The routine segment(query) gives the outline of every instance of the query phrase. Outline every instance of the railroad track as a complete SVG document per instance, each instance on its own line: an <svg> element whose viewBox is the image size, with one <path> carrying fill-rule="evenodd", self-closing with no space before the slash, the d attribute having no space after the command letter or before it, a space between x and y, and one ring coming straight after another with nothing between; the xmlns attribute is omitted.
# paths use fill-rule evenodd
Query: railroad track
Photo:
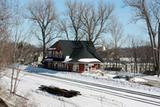
<svg viewBox="0 0 160 107"><path fill-rule="evenodd" d="M116 87L109 86L95 83L88 82L79 80L75 80L67 78L55 76L54 75L40 74L37 75L37 72L35 75L35 73L33 74L29 73L30 75L41 76L50 77L52 79L65 82L65 83L77 86L82 88L86 88L87 89L92 90L103 93L116 96L123 98L130 99L132 100L141 102L153 105L160 106L160 96L146 93L136 91L125 89L120 88ZM152 98L153 99L148 99L148 98Z"/></svg>

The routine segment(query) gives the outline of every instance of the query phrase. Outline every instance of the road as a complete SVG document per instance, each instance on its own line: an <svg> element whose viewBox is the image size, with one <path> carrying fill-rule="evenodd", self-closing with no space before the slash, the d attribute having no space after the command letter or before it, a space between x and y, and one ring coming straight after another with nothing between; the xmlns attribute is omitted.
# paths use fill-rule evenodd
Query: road
<svg viewBox="0 0 160 107"><path fill-rule="evenodd" d="M139 92L131 90L119 88L105 85L94 83L78 80L69 79L69 78L60 77L52 75L32 73L33 74L26 72L28 75L32 75L45 78L49 78L59 81L63 81L61 82L74 86L72 85L87 89L92 90L103 93L110 95L111 95L127 99L130 99L131 100L140 102L153 105L158 106L160 106L160 96L156 95L149 94L147 93Z"/></svg>

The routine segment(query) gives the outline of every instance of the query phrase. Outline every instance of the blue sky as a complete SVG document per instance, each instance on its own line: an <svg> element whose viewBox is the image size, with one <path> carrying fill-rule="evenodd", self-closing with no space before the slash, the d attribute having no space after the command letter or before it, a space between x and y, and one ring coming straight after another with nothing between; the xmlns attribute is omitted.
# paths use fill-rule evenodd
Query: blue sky
<svg viewBox="0 0 160 107"><path fill-rule="evenodd" d="M136 23L132 22L133 11L129 8L124 6L123 1L121 0L104 0L106 4L107 3L109 2L114 4L115 5L115 9L114 13L122 24L124 29L125 37L127 37L128 34L137 39L139 39L145 41L147 40L148 42L148 38L147 33L146 33L144 28L144 24L139 22ZM56 8L57 8L58 12L62 13L63 12L64 14L65 10L65 2L68 0L54 0ZM99 1L101 0L76 0L79 1L90 3L95 3L95 4ZM19 1L23 4L21 5L27 5L27 3L31 0L21 0ZM106 36L106 41L110 41L110 37L106 35L105 38ZM38 43L35 38L33 39L35 39L33 44L37 44ZM127 41L128 38L126 38L126 41Z"/></svg>

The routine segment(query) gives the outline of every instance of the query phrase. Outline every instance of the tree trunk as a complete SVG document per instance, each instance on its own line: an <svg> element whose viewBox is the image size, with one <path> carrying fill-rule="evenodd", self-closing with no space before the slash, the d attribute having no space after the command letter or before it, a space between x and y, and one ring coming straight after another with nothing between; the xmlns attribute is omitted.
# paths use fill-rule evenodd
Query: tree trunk
<svg viewBox="0 0 160 107"><path fill-rule="evenodd" d="M46 39L45 34L45 29L41 29L42 31L42 36L43 40L42 38L43 42L42 40L43 44L43 61L45 59L46 53L46 41L45 43Z"/></svg>
<svg viewBox="0 0 160 107"><path fill-rule="evenodd" d="M148 30L148 33L149 35L152 48L153 59L154 63L154 72L155 70L157 74L158 68L158 59L157 55L158 51L156 49L155 36L151 26L151 24L147 16L146 18L146 22Z"/></svg>
<svg viewBox="0 0 160 107"><path fill-rule="evenodd" d="M13 82L14 76L14 68L12 68L12 70L11 81L10 94L14 93L13 92L13 84L14 80Z"/></svg>
<svg viewBox="0 0 160 107"><path fill-rule="evenodd" d="M43 41L43 61L45 58L46 54L45 50L46 52L46 45L44 39Z"/></svg>
<svg viewBox="0 0 160 107"><path fill-rule="evenodd" d="M16 74L14 86L13 91L14 94L16 94L17 88L17 84L20 71L20 69L18 67Z"/></svg>

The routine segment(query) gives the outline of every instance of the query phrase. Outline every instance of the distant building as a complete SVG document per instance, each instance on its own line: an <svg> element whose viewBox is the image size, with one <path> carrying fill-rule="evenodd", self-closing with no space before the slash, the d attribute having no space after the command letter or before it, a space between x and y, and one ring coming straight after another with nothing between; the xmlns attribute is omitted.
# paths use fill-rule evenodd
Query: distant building
<svg viewBox="0 0 160 107"><path fill-rule="evenodd" d="M96 52L96 50L93 44L94 43L92 43L88 41L79 41L63 40L59 40L48 49L48 53L47 57L43 60L43 63L46 68L59 70L63 70L77 72L81 73L85 71L94 71L98 69L100 69L100 65L103 61L100 57Z"/></svg>

